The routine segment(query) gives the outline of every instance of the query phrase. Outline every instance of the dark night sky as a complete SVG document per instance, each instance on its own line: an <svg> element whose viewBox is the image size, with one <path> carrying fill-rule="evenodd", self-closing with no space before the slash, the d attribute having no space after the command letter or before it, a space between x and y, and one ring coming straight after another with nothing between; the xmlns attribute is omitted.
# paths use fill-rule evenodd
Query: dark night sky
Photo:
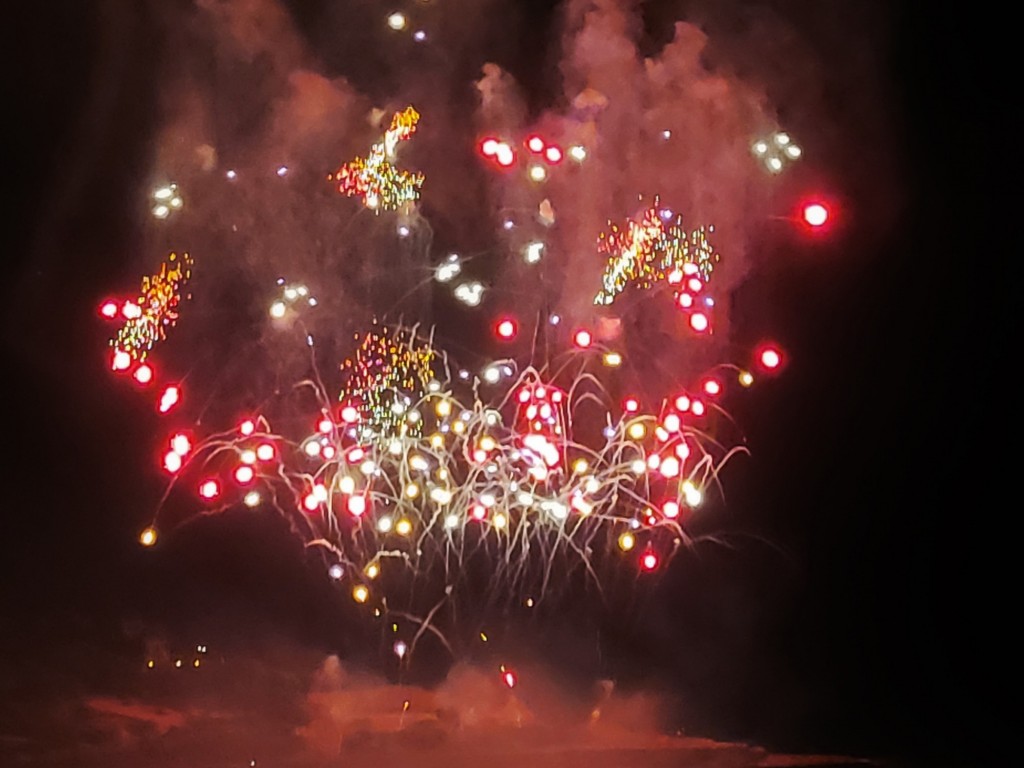
<svg viewBox="0 0 1024 768"><path fill-rule="evenodd" d="M885 4L892 32L878 58L886 64L896 157L907 203L883 241L847 227L825 242L787 244L807 252L742 290L775 308L768 322L793 359L783 375L734 409L754 455L733 469L726 494L737 527L763 535L785 552L755 543L676 562L628 634L608 640L612 667L639 680L657 679L688 701L682 716L691 730L787 748L983 764L1011 730L994 692L1004 690L1002 653L1007 643L997 625L1012 607L999 599L1009 583L993 542L1005 536L1016 506L996 488L1009 387L996 385L989 358L1009 359L1010 341L991 288L1001 283L990 260L1007 259L975 239L978 195L972 193L985 126L970 119L972 80L946 47L959 21L933 9L925 19L902 4ZM205 631L227 647L257 649L277 638L323 650L353 649L324 580L303 566L299 549L273 529L244 531L221 520L172 544L156 562L134 542L144 514L126 504L154 503L160 489L131 474L139 462L132 449L150 430L144 405L120 396L107 382L100 354L105 329L93 323L95 300L124 275L138 236L127 222L150 160L157 58L165 54L154 12L138 11L116 35L121 63L98 114L85 111L101 36L91 3L18 12L19 59L7 69L20 105L6 111L18 137L9 141L7 211L16 236L7 247L3 329L5 458L0 601L0 685L11 680L11 696L27 702L49 687L104 685L83 655L108 643L111 658L137 652L122 631L131 618L188 636ZM543 55L515 56L515 41L505 41L512 68L540 103L547 97ZM875 192L862 177L845 190L853 211ZM546 3L529 3L528 19L547 20ZM808 4L777 2L793 18ZM652 20L671 13L652 4ZM837 258L861 247L862 259ZM572 655L554 643L554 656Z"/></svg>

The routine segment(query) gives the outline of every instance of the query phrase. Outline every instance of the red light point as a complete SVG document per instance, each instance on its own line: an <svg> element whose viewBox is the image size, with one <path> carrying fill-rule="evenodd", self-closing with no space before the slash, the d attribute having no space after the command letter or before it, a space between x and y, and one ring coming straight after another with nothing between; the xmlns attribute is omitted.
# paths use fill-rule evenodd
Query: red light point
<svg viewBox="0 0 1024 768"><path fill-rule="evenodd" d="M765 347L759 354L759 360L762 366L768 370L774 370L778 369L782 362L782 357L780 351L773 347Z"/></svg>
<svg viewBox="0 0 1024 768"><path fill-rule="evenodd" d="M171 385L166 388L162 394L159 405L159 413L166 413L177 404L180 398L180 391L177 386Z"/></svg>
<svg viewBox="0 0 1024 768"><path fill-rule="evenodd" d="M143 364L138 367L134 373L134 377L137 382L142 385L145 385L151 382L153 377L153 370L148 364Z"/></svg>
<svg viewBox="0 0 1024 768"><path fill-rule="evenodd" d="M482 141L480 146L481 152L484 156L489 157L494 156L498 150L499 142L493 138L487 138Z"/></svg>
<svg viewBox="0 0 1024 768"><path fill-rule="evenodd" d="M654 570L658 567L659 559L656 553L652 551L649 551L643 555L641 559L641 565L644 570L649 572Z"/></svg>
<svg viewBox="0 0 1024 768"><path fill-rule="evenodd" d="M203 482L199 488L199 495L203 498L209 500L215 499L219 495L220 491L219 483L215 480L210 479Z"/></svg>
<svg viewBox="0 0 1024 768"><path fill-rule="evenodd" d="M529 137L526 143L527 147L533 152L538 153L543 151L545 147L543 139L540 136L534 135Z"/></svg>
<svg viewBox="0 0 1024 768"><path fill-rule="evenodd" d="M583 349L589 348L593 341L591 333L585 329L581 329L576 332L574 336L574 342L577 347Z"/></svg>
<svg viewBox="0 0 1024 768"><path fill-rule="evenodd" d="M498 337L502 339L509 340L513 339L517 332L517 326L514 320L510 319L504 319L497 323L495 330Z"/></svg>
<svg viewBox="0 0 1024 768"><path fill-rule="evenodd" d="M100 307L100 314L107 318L113 318L117 316L119 308L116 302L111 301L107 301Z"/></svg>
<svg viewBox="0 0 1024 768"><path fill-rule="evenodd" d="M818 229L824 226L828 221L830 217L830 211L825 205L819 202L806 204L802 212L802 216L805 223L813 229Z"/></svg>

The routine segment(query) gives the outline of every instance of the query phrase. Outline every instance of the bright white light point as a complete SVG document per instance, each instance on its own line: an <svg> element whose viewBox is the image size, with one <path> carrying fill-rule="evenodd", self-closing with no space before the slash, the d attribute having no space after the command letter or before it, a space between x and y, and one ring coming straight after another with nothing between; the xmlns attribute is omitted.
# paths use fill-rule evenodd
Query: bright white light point
<svg viewBox="0 0 1024 768"><path fill-rule="evenodd" d="M561 319L558 314L552 314L549 318L549 323L552 325L558 325Z"/></svg>
<svg viewBox="0 0 1024 768"><path fill-rule="evenodd" d="M391 517L387 516L384 516L379 519L377 523L377 527L378 531L384 533L391 532L393 525L393 521Z"/></svg>
<svg viewBox="0 0 1024 768"><path fill-rule="evenodd" d="M695 507L701 504L703 497L700 491L693 486L688 480L683 486L685 501L691 507Z"/></svg>
<svg viewBox="0 0 1024 768"><path fill-rule="evenodd" d="M269 312L271 316L276 319L280 319L285 315L286 309L285 303L281 301L275 301L271 306Z"/></svg>
<svg viewBox="0 0 1024 768"><path fill-rule="evenodd" d="M296 288L288 286L283 292L284 297L289 301L293 301L297 298L299 294Z"/></svg>
<svg viewBox="0 0 1024 768"><path fill-rule="evenodd" d="M783 132L775 134L774 140L777 145L781 147L788 145L790 142L790 138L788 134Z"/></svg>
<svg viewBox="0 0 1024 768"><path fill-rule="evenodd" d="M671 138L671 131L666 129L662 133L662 137L665 141Z"/></svg>
<svg viewBox="0 0 1024 768"><path fill-rule="evenodd" d="M318 456L321 451L321 445L315 439L305 443L304 450L307 456L312 457Z"/></svg>
<svg viewBox="0 0 1024 768"><path fill-rule="evenodd" d="M360 465L360 470L362 474L367 476L373 474L377 469L377 465L373 461L368 459Z"/></svg>
<svg viewBox="0 0 1024 768"><path fill-rule="evenodd" d="M407 644L403 641L399 640L395 642L393 647L395 655L399 657L399 658L403 658L406 653L408 649Z"/></svg>
<svg viewBox="0 0 1024 768"><path fill-rule="evenodd" d="M515 226L513 221L508 219L506 219L503 223L503 228L506 230L510 230Z"/></svg>
<svg viewBox="0 0 1024 768"><path fill-rule="evenodd" d="M261 497L259 493L255 491L251 491L245 495L243 501L246 506L252 508L258 506L261 500Z"/></svg>
<svg viewBox="0 0 1024 768"><path fill-rule="evenodd" d="M671 478L676 476L679 474L680 466L679 460L673 456L669 456L662 462L659 470L662 475L667 478Z"/></svg>
<svg viewBox="0 0 1024 768"><path fill-rule="evenodd" d="M341 565L336 563L331 565L328 570L328 574L330 578L334 580L340 580L343 574L343 568Z"/></svg>
<svg viewBox="0 0 1024 768"><path fill-rule="evenodd" d="M404 225L400 225L397 229L397 232L400 237L406 237L410 234L410 230L408 226Z"/></svg>
<svg viewBox="0 0 1024 768"><path fill-rule="evenodd" d="M445 528L449 529L453 529L457 527L459 523L459 519L457 515L453 514L450 514L445 517L444 522Z"/></svg>
<svg viewBox="0 0 1024 768"><path fill-rule="evenodd" d="M792 159L797 159L801 156L802 152L801 148L796 145L789 145L784 150L787 156Z"/></svg>
<svg viewBox="0 0 1024 768"><path fill-rule="evenodd" d="M529 168L528 174L530 179L535 182L540 182L546 180L547 172L543 166L538 165L534 165Z"/></svg>
<svg viewBox="0 0 1024 768"><path fill-rule="evenodd" d="M779 172L782 168L783 165L782 160L776 157L772 157L767 159L766 164L770 171L775 172Z"/></svg>
<svg viewBox="0 0 1024 768"><path fill-rule="evenodd" d="M754 153L758 155L763 155L767 152L768 148L767 143L762 140L754 143L752 148Z"/></svg>
<svg viewBox="0 0 1024 768"><path fill-rule="evenodd" d="M587 154L585 148L580 145L575 145L569 148L569 154L572 159L578 162L582 162L586 158Z"/></svg>
<svg viewBox="0 0 1024 768"><path fill-rule="evenodd" d="M233 170L228 170L226 173L226 177L231 180L235 179L237 177L237 173Z"/></svg>
<svg viewBox="0 0 1024 768"><path fill-rule="evenodd" d="M631 464L631 469L634 474L639 475L643 475L646 471L647 467L645 462L641 459L635 459Z"/></svg>
<svg viewBox="0 0 1024 768"><path fill-rule="evenodd" d="M169 213L170 209L165 205L158 205L153 208L153 214L158 218L162 219L167 217Z"/></svg>
<svg viewBox="0 0 1024 768"><path fill-rule="evenodd" d="M396 12L389 15L387 19L388 26L392 29L398 31L404 29L407 23L405 15L400 12Z"/></svg>
<svg viewBox="0 0 1024 768"><path fill-rule="evenodd" d="M424 30L419 30L414 33L413 37L415 41L420 42L424 41L426 38L426 34Z"/></svg>
<svg viewBox="0 0 1024 768"><path fill-rule="evenodd" d="M268 443L263 443L257 447L256 452L257 458L262 461L268 461L274 458L274 447Z"/></svg>
<svg viewBox="0 0 1024 768"><path fill-rule="evenodd" d="M544 247L544 243L535 241L528 244L524 250L524 258L527 263L534 264L540 261Z"/></svg>
<svg viewBox="0 0 1024 768"><path fill-rule="evenodd" d="M498 368L494 367L489 367L483 371L483 377L485 381L492 384L497 383L500 377L500 372Z"/></svg>
<svg viewBox="0 0 1024 768"><path fill-rule="evenodd" d="M306 338L307 346L313 347L312 346L314 345L314 340L312 334L308 334Z"/></svg>
<svg viewBox="0 0 1024 768"><path fill-rule="evenodd" d="M553 518L560 520L565 520L568 515L568 508L560 502L552 501L544 505L546 510Z"/></svg>
<svg viewBox="0 0 1024 768"><path fill-rule="evenodd" d="M469 379L470 375L469 371L465 369L461 369L459 372L459 377L464 380ZM460 422L456 422L455 428L457 432L460 430Z"/></svg>
<svg viewBox="0 0 1024 768"><path fill-rule="evenodd" d="M173 186L168 186L157 189L154 193L154 198L158 200L166 200L170 198L173 194Z"/></svg>

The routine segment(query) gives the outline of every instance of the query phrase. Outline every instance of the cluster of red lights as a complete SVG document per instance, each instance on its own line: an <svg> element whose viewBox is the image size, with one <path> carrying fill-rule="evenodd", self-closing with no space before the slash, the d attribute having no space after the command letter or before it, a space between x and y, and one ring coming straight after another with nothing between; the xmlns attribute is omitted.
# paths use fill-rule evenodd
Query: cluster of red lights
<svg viewBox="0 0 1024 768"><path fill-rule="evenodd" d="M144 387L153 383L156 374L152 364L134 359L128 352L114 348L110 360L111 370L120 373L128 373L137 384ZM130 321L139 318L142 313L141 307L135 302L128 300L120 304L112 300L107 300L99 308L100 315L109 320L121 319ZM169 412L180 400L181 392L179 385L168 385L162 392L157 405L158 410L161 414Z"/></svg>
<svg viewBox="0 0 1024 768"><path fill-rule="evenodd" d="M684 264L682 269L670 273L668 277L669 284L675 286L674 300L679 308L688 314L690 328L698 333L704 333L710 329L710 320L705 310L700 308L701 304L707 305L707 302L698 302L699 295L705 286L704 281L700 278L698 266L691 262Z"/></svg>
<svg viewBox="0 0 1024 768"><path fill-rule="evenodd" d="M511 167L516 163L518 155L513 147L509 142L493 137L488 137L480 140L479 149L482 156L492 160L503 168ZM562 160L564 155L562 150L558 145L545 142L543 138L534 133L524 141L524 147L531 153L540 157L550 165L558 165Z"/></svg>

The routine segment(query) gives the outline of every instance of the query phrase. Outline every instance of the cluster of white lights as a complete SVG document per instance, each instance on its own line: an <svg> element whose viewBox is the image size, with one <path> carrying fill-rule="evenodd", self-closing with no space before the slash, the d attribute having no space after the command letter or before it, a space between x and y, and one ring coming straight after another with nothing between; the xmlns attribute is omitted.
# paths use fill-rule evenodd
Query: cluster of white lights
<svg viewBox="0 0 1024 768"><path fill-rule="evenodd" d="M777 132L767 139L759 139L752 144L752 153L764 162L765 167L772 173L778 173L782 171L786 162L798 160L802 154L801 148L792 142L791 138L787 133Z"/></svg>
<svg viewBox="0 0 1024 768"><path fill-rule="evenodd" d="M273 319L280 319L285 316L289 307L300 302L312 307L318 306L316 298L310 295L308 288L303 284L284 284L284 279L280 278L277 283L284 286L280 297L273 302L269 309L269 313ZM306 340L311 343L311 339Z"/></svg>
<svg viewBox="0 0 1024 768"><path fill-rule="evenodd" d="M484 289L483 285L478 281L473 281L462 283L455 288L454 293L455 298L468 306L473 307L479 306L482 300Z"/></svg>
<svg viewBox="0 0 1024 768"><path fill-rule="evenodd" d="M169 216L171 212L181 209L183 205L183 201L176 184L171 183L155 189L152 195L153 201L152 214L159 219L165 219Z"/></svg>
<svg viewBox="0 0 1024 768"><path fill-rule="evenodd" d="M435 269L435 277L438 282L445 283L449 282L461 272L461 267L460 258L458 254L453 253L448 255L444 262L438 265Z"/></svg>

